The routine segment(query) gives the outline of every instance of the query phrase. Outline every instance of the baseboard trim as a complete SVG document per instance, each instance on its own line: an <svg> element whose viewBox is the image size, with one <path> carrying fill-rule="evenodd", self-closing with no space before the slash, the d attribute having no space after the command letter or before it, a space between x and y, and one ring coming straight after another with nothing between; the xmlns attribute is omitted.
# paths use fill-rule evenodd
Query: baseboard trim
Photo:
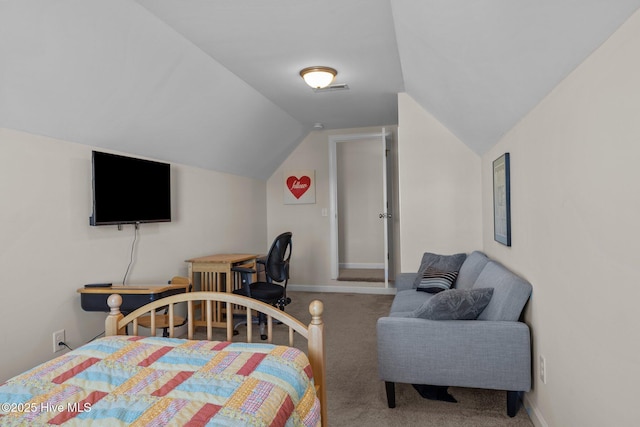
<svg viewBox="0 0 640 427"><path fill-rule="evenodd" d="M548 427L548 425L541 413L538 409L531 401L528 396L526 392L523 398L523 403L527 413L533 424L537 427Z"/></svg>
<svg viewBox="0 0 640 427"><path fill-rule="evenodd" d="M390 288L366 286L354 286L318 285L302 285L288 284L287 289L292 291L309 292L345 293L379 294L388 295L393 295L397 292L395 288Z"/></svg>

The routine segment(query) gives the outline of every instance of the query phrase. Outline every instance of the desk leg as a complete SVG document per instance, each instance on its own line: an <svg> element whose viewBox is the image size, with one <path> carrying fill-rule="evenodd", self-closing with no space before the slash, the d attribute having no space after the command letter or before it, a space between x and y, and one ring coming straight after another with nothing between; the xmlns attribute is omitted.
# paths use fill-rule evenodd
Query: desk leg
<svg viewBox="0 0 640 427"><path fill-rule="evenodd" d="M226 282L225 283L225 290L228 294L233 292L233 278L230 264L225 273Z"/></svg>
<svg viewBox="0 0 640 427"><path fill-rule="evenodd" d="M218 289L219 292L223 292L232 293L233 289L233 279L232 266L231 264L227 264L223 273L225 277L225 286L224 290L222 289ZM217 311L219 318L219 322L225 321L226 311L226 306L223 310L223 302L217 302ZM222 283L219 284L222 285Z"/></svg>

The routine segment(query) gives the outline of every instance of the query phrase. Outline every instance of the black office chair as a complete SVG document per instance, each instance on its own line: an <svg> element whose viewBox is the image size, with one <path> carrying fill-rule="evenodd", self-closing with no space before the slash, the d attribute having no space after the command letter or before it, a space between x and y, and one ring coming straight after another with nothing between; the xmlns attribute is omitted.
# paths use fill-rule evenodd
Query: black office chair
<svg viewBox="0 0 640 427"><path fill-rule="evenodd" d="M240 267L235 267L231 269L234 271L240 273L242 287L233 291L236 294L247 296L277 307L283 310L292 300L286 296L286 289L289 276L289 263L292 247L292 232L285 232L276 237L266 257L262 262L264 263L264 272L266 277L266 281L258 281L251 283L252 275L257 273L255 269ZM261 339L266 341L267 337L264 329L266 322L266 315L259 312L258 317Z"/></svg>

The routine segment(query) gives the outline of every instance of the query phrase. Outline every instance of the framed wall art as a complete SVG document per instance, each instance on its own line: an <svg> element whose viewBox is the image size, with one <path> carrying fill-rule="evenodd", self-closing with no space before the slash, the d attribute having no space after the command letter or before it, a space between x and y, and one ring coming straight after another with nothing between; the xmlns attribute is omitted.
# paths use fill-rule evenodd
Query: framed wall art
<svg viewBox="0 0 640 427"><path fill-rule="evenodd" d="M494 221L494 240L507 246L511 246L511 226L510 203L510 158L509 153L505 153L493 162L493 199Z"/></svg>
<svg viewBox="0 0 640 427"><path fill-rule="evenodd" d="M284 173L284 204L313 204L316 202L315 197L315 170L300 170L296 171L288 171Z"/></svg>

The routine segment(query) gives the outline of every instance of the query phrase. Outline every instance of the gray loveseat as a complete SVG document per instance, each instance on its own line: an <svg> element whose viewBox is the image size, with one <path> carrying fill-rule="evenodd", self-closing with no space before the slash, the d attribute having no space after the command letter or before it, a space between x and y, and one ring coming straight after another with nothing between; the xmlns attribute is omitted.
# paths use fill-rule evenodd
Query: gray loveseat
<svg viewBox="0 0 640 427"><path fill-rule="evenodd" d="M425 253L419 273L403 273L396 277L397 292L388 317L380 318L377 323L379 377L386 382L387 401L390 408L395 407L395 383L494 389L507 391L507 414L512 417L517 413L521 392L529 391L531 383L531 365L530 332L528 326L519 320L523 309L531 293L531 285L500 264L487 258L483 253L475 251L469 255L443 256ZM426 263L441 269L456 268L451 266L462 261L457 278L452 287L456 289L472 289L493 288L491 299L475 320L433 320L415 316L436 293L420 292L415 289ZM458 294L470 291L453 291Z"/></svg>

